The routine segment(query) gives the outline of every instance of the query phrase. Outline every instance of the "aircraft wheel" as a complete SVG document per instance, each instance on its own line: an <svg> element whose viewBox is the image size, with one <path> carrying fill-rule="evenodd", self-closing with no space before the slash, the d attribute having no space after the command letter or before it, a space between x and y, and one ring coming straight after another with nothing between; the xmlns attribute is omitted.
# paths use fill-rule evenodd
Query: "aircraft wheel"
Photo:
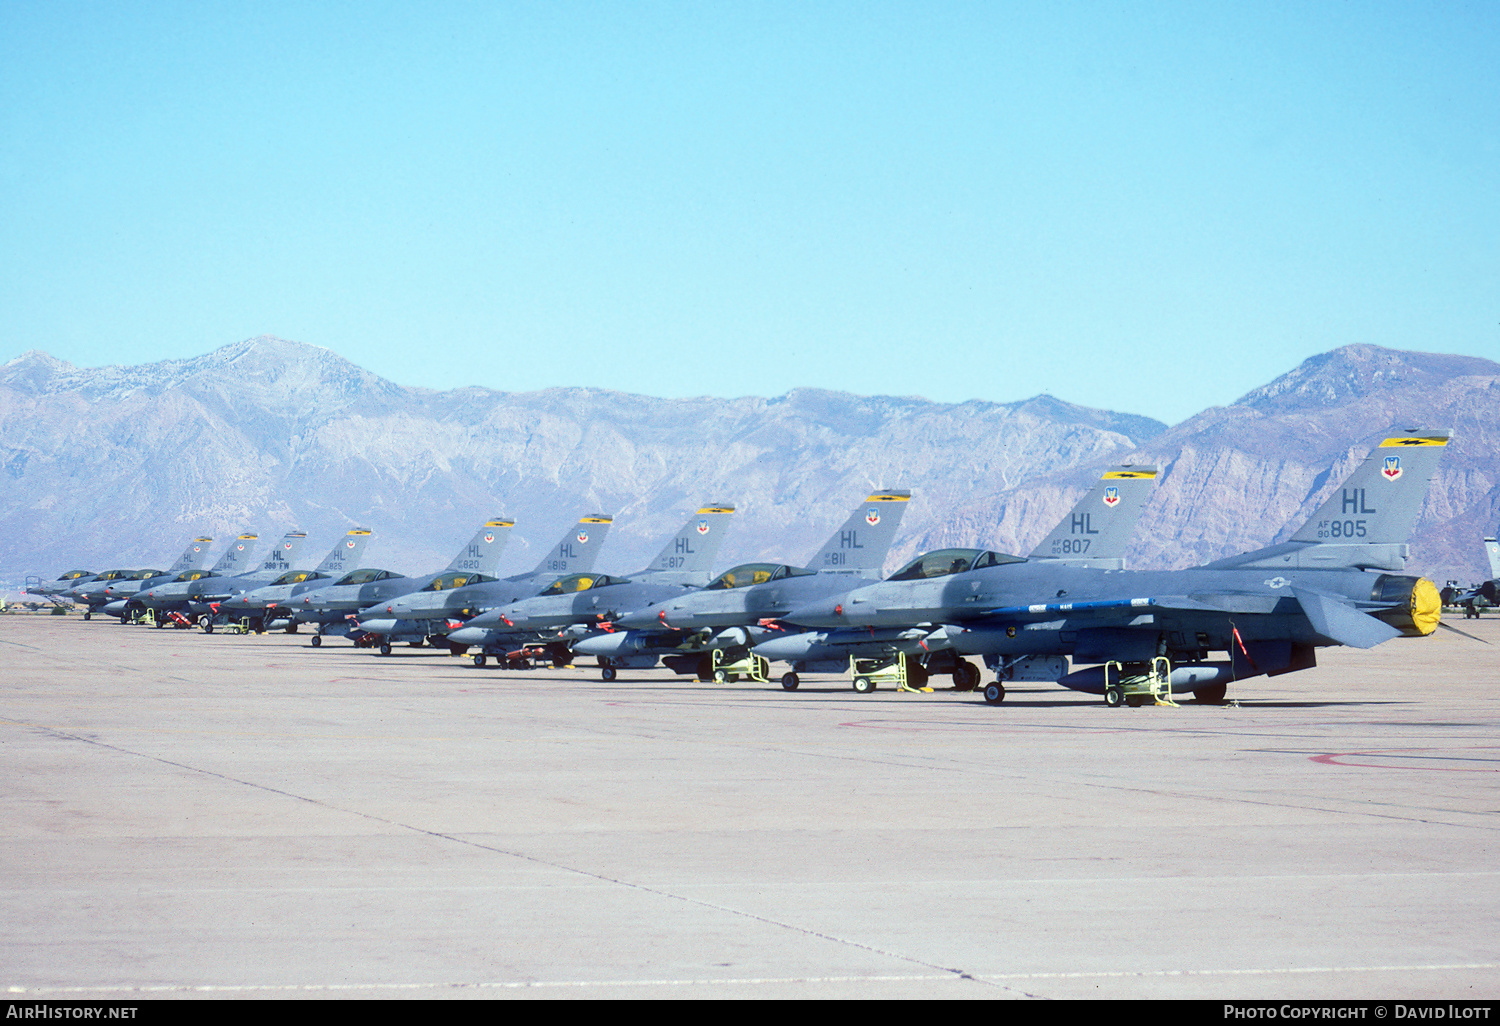
<svg viewBox="0 0 1500 1026"><path fill-rule="evenodd" d="M868 694L874 692L877 686L875 682L868 677L862 676L858 676L854 678L852 686L856 693L863 694Z"/></svg>
<svg viewBox="0 0 1500 1026"><path fill-rule="evenodd" d="M1143 696L1135 695L1131 695L1125 697L1125 702L1128 707L1137 708L1143 705L1145 700Z"/></svg>
<svg viewBox="0 0 1500 1026"><path fill-rule="evenodd" d="M477 668L483 668L486 664L486 656L482 653L472 656L472 663Z"/></svg>
<svg viewBox="0 0 1500 1026"><path fill-rule="evenodd" d="M382 656L388 656L391 654L392 648L389 642L385 642L380 645L379 651Z"/></svg>
<svg viewBox="0 0 1500 1026"><path fill-rule="evenodd" d="M711 655L704 655L698 661L696 668L696 676L698 680L706 682L713 679L714 672Z"/></svg>
<svg viewBox="0 0 1500 1026"><path fill-rule="evenodd" d="M793 672L788 672L781 677L781 685L784 690L795 691L799 687L800 679L797 673Z"/></svg>
<svg viewBox="0 0 1500 1026"><path fill-rule="evenodd" d="M1123 692L1115 688L1106 689L1104 697L1106 705L1112 708L1120 707L1124 701Z"/></svg>
<svg viewBox="0 0 1500 1026"><path fill-rule="evenodd" d="M1224 701L1227 691L1227 684L1219 684L1195 690L1192 701L1197 704L1218 704Z"/></svg>
<svg viewBox="0 0 1500 1026"><path fill-rule="evenodd" d="M311 640L311 645L314 647L320 647L322 643L322 635L315 635Z"/></svg>
<svg viewBox="0 0 1500 1026"><path fill-rule="evenodd" d="M85 621L89 621L91 618L91 612L86 610L83 614L82 619Z"/></svg>
<svg viewBox="0 0 1500 1026"><path fill-rule="evenodd" d="M571 660L571 653L563 652L561 653L554 653L551 657L552 664L554 668L561 668L570 664Z"/></svg>
<svg viewBox="0 0 1500 1026"><path fill-rule="evenodd" d="M295 621L287 625L285 629L285 633L290 634L297 634L299 631L299 626Z"/></svg>
<svg viewBox="0 0 1500 1026"><path fill-rule="evenodd" d="M601 678L607 682L614 681L617 676L617 672L615 668L611 666L606 666L601 668Z"/></svg>
<svg viewBox="0 0 1500 1026"><path fill-rule="evenodd" d="M202 621L202 628L206 634L211 634L214 630L214 622L212 617L205 617Z"/></svg>
<svg viewBox="0 0 1500 1026"><path fill-rule="evenodd" d="M999 705L1004 701L1006 690L1003 684L997 681L988 685L984 690L985 701L989 704L994 705Z"/></svg>
<svg viewBox="0 0 1500 1026"><path fill-rule="evenodd" d="M261 634L265 632L265 624L263 619L259 618L253 618L250 622L250 627L253 632L257 634Z"/></svg>
<svg viewBox="0 0 1500 1026"><path fill-rule="evenodd" d="M952 673L955 690L966 691L972 691L978 686L981 676L980 672L970 663L964 660L960 660Z"/></svg>
<svg viewBox="0 0 1500 1026"><path fill-rule="evenodd" d="M729 676L726 671L720 669L713 672L713 682L717 684L725 684L729 682Z"/></svg>

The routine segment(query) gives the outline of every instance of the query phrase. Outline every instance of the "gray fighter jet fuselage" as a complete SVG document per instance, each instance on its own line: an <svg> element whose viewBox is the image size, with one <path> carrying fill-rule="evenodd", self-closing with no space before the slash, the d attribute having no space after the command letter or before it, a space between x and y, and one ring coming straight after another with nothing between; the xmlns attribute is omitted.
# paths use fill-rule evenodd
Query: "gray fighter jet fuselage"
<svg viewBox="0 0 1500 1026"><path fill-rule="evenodd" d="M1025 559L988 550L960 548L936 550L917 557L882 583L862 586L855 595L893 593L905 600L914 595L935 594L944 579L990 567L1031 562L1048 567L1076 566L1104 570L1123 567L1123 554L1157 477L1157 466L1119 465L1105 470L1092 488ZM782 687L794 690L799 684L799 671L839 669L860 658L888 664L911 657L910 678L921 688L931 672L950 671L957 687L968 689L979 683L979 672L964 660L954 657L942 631L932 623L902 613L881 624L861 624L858 630L841 621L828 631L799 631L797 627L815 626L803 620L802 612L841 608L843 593L802 604L782 617L792 628L756 641L752 651L763 658L788 662L793 668L781 678Z"/></svg>
<svg viewBox="0 0 1500 1026"><path fill-rule="evenodd" d="M456 586L438 578L422 588L363 609L358 616L360 629L382 637L383 643L426 639L438 643L458 624L492 608L507 605L536 595L561 576L590 571L610 530L613 518L600 513L582 517L543 557L535 569L525 573Z"/></svg>
<svg viewBox="0 0 1500 1026"><path fill-rule="evenodd" d="M748 647L775 631L764 622L777 619L797 607L829 595L842 593L859 581L878 577L910 498L910 491L888 489L874 492L861 502L805 567L773 563L748 563L729 569L704 588L671 596L615 619L615 631L592 634L573 642L574 654L598 657L605 668L636 664L646 655L661 659L672 671L711 680L718 664L732 669L720 671L727 680L747 654Z"/></svg>
<svg viewBox="0 0 1500 1026"><path fill-rule="evenodd" d="M1145 664L1159 657L1169 660L1172 689L1218 700L1229 681L1302 669L1315 665L1315 647L1339 644L1366 648L1401 635L1427 635L1438 627L1440 604L1436 588L1427 580L1404 574L1406 539L1451 431L1397 430L1386 436L1343 485L1288 542L1191 569L1175 571L1115 571L1008 561L941 578L883 582L792 613L796 622L816 627L930 631L956 652L1006 658L1065 653L1077 663ZM1062 676L1062 685L1117 698L1103 665ZM1227 662L1205 663L1214 650L1227 653Z"/></svg>
<svg viewBox="0 0 1500 1026"><path fill-rule="evenodd" d="M481 648L475 665L484 665L484 656L506 654L530 642L557 642L560 631L575 625L595 626L635 609L708 584L711 566L735 507L713 502L699 509L647 567L625 578L599 574L573 574L557 579L535 596L484 612L447 636L450 645Z"/></svg>
<svg viewBox="0 0 1500 1026"><path fill-rule="evenodd" d="M305 595L331 585L357 567L372 534L367 528L355 528L348 531L313 570L291 570L267 584L224 600L218 604L217 614L229 618L243 617L249 620L251 629L262 630L273 620L290 619L293 594ZM297 624L293 620L288 626L288 632L295 632Z"/></svg>
<svg viewBox="0 0 1500 1026"><path fill-rule="evenodd" d="M457 587L478 580L491 580L513 521L503 518L491 518L484 523L444 570L411 578L388 570L373 568L357 570L326 586L300 594L294 590L288 601L296 621L318 623L318 634L312 638L312 645L318 647L332 624L347 624L350 636L359 633L352 626L352 618L364 608L420 589L442 579Z"/></svg>

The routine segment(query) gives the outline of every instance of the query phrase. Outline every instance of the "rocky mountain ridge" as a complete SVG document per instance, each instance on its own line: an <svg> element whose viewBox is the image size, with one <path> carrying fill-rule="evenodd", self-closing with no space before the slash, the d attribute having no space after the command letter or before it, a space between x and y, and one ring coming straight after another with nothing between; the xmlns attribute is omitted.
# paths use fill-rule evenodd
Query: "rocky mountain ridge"
<svg viewBox="0 0 1500 1026"><path fill-rule="evenodd" d="M262 336L202 356L133 367L78 368L36 351L0 366L0 577L55 573L75 565L133 565L169 561L190 533L307 529L311 556L353 524L375 529L369 561L412 573L441 567L482 518L502 513L517 520L502 571L527 570L578 515L600 511L617 517L600 569L627 572L644 564L687 514L705 501L729 501L740 508L719 560L724 565L751 559L805 560L870 488L907 487L915 493L887 569L922 550L950 543L1025 553L1070 509L1101 468L1117 462L1157 462L1164 468L1128 558L1134 567L1185 566L1262 545L1290 534L1391 423L1454 427L1457 433L1413 536L1413 567L1437 578L1477 576L1484 564L1478 541L1500 516L1500 458L1494 426L1500 413L1500 366L1485 360L1350 346L1311 358L1285 376L1172 428L1146 418L1083 408L1044 396L1016 403L940 404L921 399L799 389L780 397L661 399L581 387L512 394L473 386L444 392L396 385L325 349Z"/></svg>

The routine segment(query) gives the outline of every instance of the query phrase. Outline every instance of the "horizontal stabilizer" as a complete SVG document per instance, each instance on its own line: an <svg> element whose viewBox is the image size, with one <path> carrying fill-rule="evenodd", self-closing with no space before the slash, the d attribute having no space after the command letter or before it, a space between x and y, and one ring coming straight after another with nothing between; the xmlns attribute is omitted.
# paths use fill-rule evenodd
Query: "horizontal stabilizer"
<svg viewBox="0 0 1500 1026"><path fill-rule="evenodd" d="M1352 607L1345 601L1310 591L1295 588L1293 592L1316 633L1334 642L1351 647L1366 649L1401 635L1401 631Z"/></svg>

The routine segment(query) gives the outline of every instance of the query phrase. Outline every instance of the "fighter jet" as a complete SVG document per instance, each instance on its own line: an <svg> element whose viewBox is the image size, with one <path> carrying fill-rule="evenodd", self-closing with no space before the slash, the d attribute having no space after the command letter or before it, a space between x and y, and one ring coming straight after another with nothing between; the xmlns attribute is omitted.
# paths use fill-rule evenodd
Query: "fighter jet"
<svg viewBox="0 0 1500 1026"><path fill-rule="evenodd" d="M438 580L468 583L479 580L491 580L513 520L493 517L484 523L443 571L411 578L385 569L367 568L353 571L329 585L290 600L297 622L312 622L320 625L311 643L315 647L321 646L323 637L332 633L343 633L350 636L362 636L364 632L353 629L349 621L354 614L370 605L418 590ZM342 631L329 630L334 624L347 624Z"/></svg>
<svg viewBox="0 0 1500 1026"><path fill-rule="evenodd" d="M981 549L943 549L924 554L897 571L885 582L902 594L910 582L926 582L989 567L1028 563L1055 568L1069 566L1118 571L1123 565L1123 554L1158 474L1157 466L1121 465L1105 470L1094 486L1026 559ZM814 670L835 671L867 664L865 673L850 673L860 691L873 683L883 669L901 668L895 676L904 688L923 689L931 673L948 671L960 690L972 690L979 682L979 670L949 650L943 632L932 624L882 623L878 629L841 629L784 633L766 638L751 647L754 655L793 664L781 680L783 688L794 691L800 683L799 673ZM804 627L821 625L801 618L805 609L841 608L845 596L835 596L788 611L782 621Z"/></svg>
<svg viewBox="0 0 1500 1026"><path fill-rule="evenodd" d="M884 582L820 607L794 611L797 620L815 625L926 626L942 633L954 652L990 656L1004 676L1007 659L1063 655L1089 667L1060 675L1058 684L1103 696L1109 705L1139 704L1144 689L1156 700L1171 692L1194 692L1199 701L1223 701L1228 683L1260 675L1278 675L1315 666L1315 648L1334 644L1368 648L1395 637L1429 635L1440 625L1440 601L1436 587L1426 579L1405 575L1406 541L1452 431L1396 428L1382 438L1352 475L1287 542L1183 571L1113 571L1026 563L997 566L934 581ZM1003 679L985 689L991 705L1004 701ZM1226 661L1208 662L1212 652L1225 652Z"/></svg>
<svg viewBox="0 0 1500 1026"><path fill-rule="evenodd" d="M211 631L216 617L215 608L226 600L264 585L291 570L306 537L304 532L293 531L287 533L265 558L258 569L238 574L211 573L190 581L165 583L141 590L135 599L155 611L157 622L160 626L164 616L173 612L184 613L191 622L202 621L206 630Z"/></svg>
<svg viewBox="0 0 1500 1026"><path fill-rule="evenodd" d="M85 570L73 570L65 573L52 582L44 582L38 577L27 578L25 593L41 596L60 605L67 605L57 597L84 581L92 579L96 576L96 572Z"/></svg>
<svg viewBox="0 0 1500 1026"><path fill-rule="evenodd" d="M678 594L615 619L616 630L583 637L572 644L574 654L599 657L601 667L612 668L645 657L659 659L677 674L695 673L700 680L728 681L742 675L763 680L764 666L755 664L748 647L777 631L763 623L779 618L793 608L822 597L842 593L862 579L877 579L911 495L907 490L879 490L862 501L805 568L775 563L749 563L731 568L701 590Z"/></svg>
<svg viewBox="0 0 1500 1026"><path fill-rule="evenodd" d="M575 624L595 625L612 620L626 612L708 584L713 561L735 507L713 502L699 509L647 567L624 578L592 573L576 573L559 578L535 596L485 612L448 635L449 645L480 646L473 664L482 666L489 655L509 655L529 643L561 644L571 639L562 632ZM613 668L605 667L605 680L614 679Z"/></svg>
<svg viewBox="0 0 1500 1026"><path fill-rule="evenodd" d="M1500 605L1500 544L1495 537L1485 537L1484 543L1491 570L1491 578L1467 589L1459 589L1453 581L1441 591L1443 605L1462 607L1465 618L1478 618L1482 609Z"/></svg>
<svg viewBox="0 0 1500 1026"><path fill-rule="evenodd" d="M258 537L254 532L244 532L235 538L211 569L192 568L173 575L153 579L132 590L127 582L114 583L106 592L110 599L103 611L110 615L119 617L124 622L138 622L150 607L141 594L163 585L186 585L214 576L233 576L248 569ZM164 618L156 618L157 626L164 626Z"/></svg>
<svg viewBox="0 0 1500 1026"><path fill-rule="evenodd" d="M88 621L94 612L99 611L118 601L122 612L125 598L136 593L150 582L162 583L181 573L198 568L206 557L212 537L199 537L191 540L188 546L168 570L142 569L112 580L99 579L95 582L81 586L76 592L77 599L88 606L83 618Z"/></svg>
<svg viewBox="0 0 1500 1026"><path fill-rule="evenodd" d="M510 604L535 595L561 575L590 572L610 529L613 518L600 513L581 518L545 556L533 571L498 580L490 579L455 586L453 579L437 578L421 589L371 606L360 613L358 626L362 630L380 637L382 654L388 654L392 642L422 640L439 645L457 622L465 621L489 609ZM553 651L556 658L566 657L566 647Z"/></svg>
<svg viewBox="0 0 1500 1026"><path fill-rule="evenodd" d="M290 620L293 611L288 605L294 593L305 594L330 585L357 567L372 534L366 528L353 528L336 543L324 560L311 570L294 570L283 574L271 583L220 602L214 612L230 619L245 617L251 630L261 632L274 620ZM292 620L287 627L287 633L295 633L298 625Z"/></svg>

